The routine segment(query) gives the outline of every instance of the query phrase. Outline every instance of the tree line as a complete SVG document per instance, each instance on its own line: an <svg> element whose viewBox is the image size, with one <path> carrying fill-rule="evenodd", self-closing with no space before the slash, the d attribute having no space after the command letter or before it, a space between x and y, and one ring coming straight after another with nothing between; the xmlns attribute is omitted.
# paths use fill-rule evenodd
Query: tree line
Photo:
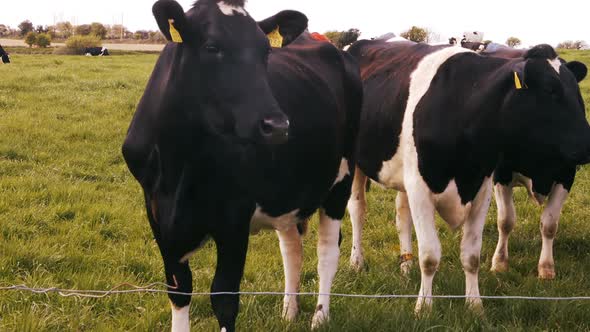
<svg viewBox="0 0 590 332"><path fill-rule="evenodd" d="M64 40L76 35L86 36L90 35L95 36L102 40L109 39L113 40L118 39L130 39L154 42L166 42L165 38L159 31L147 30L138 30L134 32L130 31L124 26L119 24L107 25L97 22L93 22L89 24L74 25L68 21L59 22L53 25L35 25L29 20L23 20L16 29L4 24L0 24L0 37L7 38L25 38L29 33L42 34L46 34L51 39L57 39Z"/></svg>

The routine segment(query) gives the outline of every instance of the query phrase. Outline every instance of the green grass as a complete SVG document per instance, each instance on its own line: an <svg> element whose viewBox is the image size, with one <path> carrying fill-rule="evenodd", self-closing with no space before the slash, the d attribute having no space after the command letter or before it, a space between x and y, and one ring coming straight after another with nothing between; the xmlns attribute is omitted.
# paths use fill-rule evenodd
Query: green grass
<svg viewBox="0 0 590 332"><path fill-rule="evenodd" d="M146 220L139 186L130 175L121 156L120 147L136 105L156 59L155 55L97 57L14 54L11 66L0 66L0 237L0 286L25 283L30 286L88 289L107 289L123 282L142 284L164 280L161 259ZM586 166L578 174L573 191L564 209L555 246L557 279L553 281L539 281L536 276L536 266L540 249L539 209L528 200L523 190L516 193L518 221L511 240L511 271L496 275L488 272L497 236L493 203L485 228L480 283L482 295L590 296L590 197L586 193L590 187L590 173ZM322 329L328 331L430 330L445 331L513 330L517 331L544 330L590 330L590 302L537 302L510 300L485 300L485 317L472 316L464 307L462 300L436 300L432 316L417 320L413 314L414 300L382 300L334 298L331 307L331 323ZM169 329L170 319L167 297L161 294L136 294L112 296L101 299L84 299L6 291L0 293L0 331L161 331ZM344 220L340 265L333 287L334 292L374 294L380 293L417 294L420 280L418 268L413 270L409 279L401 277L397 260L399 246L395 229L389 222L394 219L394 194L374 186L369 195L369 211L364 242L368 270L357 275L348 267L351 233L349 219ZM316 298L302 297L300 318L290 325L279 319L282 298L269 296L243 296L237 328L242 331L280 330L303 331L309 328ZM283 291L283 275L278 243L273 232L252 236L242 291ZM443 248L442 264L434 282L434 294L464 294L464 277L458 257L460 233L451 231L439 221L440 236ZM214 271L214 246L210 243L192 258L195 291L207 291ZM315 218L306 237L302 291L317 292L316 222ZM217 327L207 297L194 297L191 312L192 327L197 331L214 331ZM568 59L578 59L590 65L590 52L568 52L563 55ZM590 79L582 84L585 101L590 106L590 84Z"/></svg>

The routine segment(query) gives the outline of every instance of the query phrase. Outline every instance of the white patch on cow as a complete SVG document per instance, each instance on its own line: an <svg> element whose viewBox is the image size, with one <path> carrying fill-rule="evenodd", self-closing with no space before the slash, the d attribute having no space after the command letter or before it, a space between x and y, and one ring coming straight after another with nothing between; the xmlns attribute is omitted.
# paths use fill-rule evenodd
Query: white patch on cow
<svg viewBox="0 0 590 332"><path fill-rule="evenodd" d="M469 215L471 210L471 203L463 205L460 198L455 180L451 180L444 192L434 195L435 207L441 216L447 223L453 229L463 224Z"/></svg>
<svg viewBox="0 0 590 332"><path fill-rule="evenodd" d="M277 231L280 243L280 249L283 261L285 284L285 293L296 293L299 291L301 267L302 267L302 243L301 236L298 231L296 225L293 225L284 231ZM298 299L296 295L285 295L284 299L282 317L288 321L293 321L296 317L298 313Z"/></svg>
<svg viewBox="0 0 590 332"><path fill-rule="evenodd" d="M391 43L391 42L408 41L408 40L402 37L396 36L395 36L387 40L386 41L386 42Z"/></svg>
<svg viewBox="0 0 590 332"><path fill-rule="evenodd" d="M516 215L513 197L513 192L512 185L505 186L499 183L495 185L494 192L496 200L497 212L498 243L493 257L491 271L498 272L504 272L508 270L508 259L509 255L508 250L508 244L509 236L516 222Z"/></svg>
<svg viewBox="0 0 590 332"><path fill-rule="evenodd" d="M402 158L402 154L397 152L401 151L399 145L392 159L383 162L380 170L378 174L378 181L385 186L389 188L393 188L399 190L404 190L403 179L403 169L404 164Z"/></svg>
<svg viewBox="0 0 590 332"><path fill-rule="evenodd" d="M85 56L92 56L91 53L86 53Z"/></svg>
<svg viewBox="0 0 590 332"><path fill-rule="evenodd" d="M513 179L511 185L513 187L522 186L526 188L530 198L538 205L541 206L544 204L546 197L545 195L540 194L533 191L532 183L531 179L525 176L520 173L513 173Z"/></svg>
<svg viewBox="0 0 590 332"><path fill-rule="evenodd" d="M190 332L190 326L189 311L190 305L181 308L177 308L174 304L171 303L172 313L172 321L171 332Z"/></svg>
<svg viewBox="0 0 590 332"><path fill-rule="evenodd" d="M256 234L262 229L272 229L280 231L283 231L287 229L291 226L300 222L301 221L297 216L299 209L294 210L290 212L277 217L273 217L266 214L258 204L254 213L251 219L250 224L250 230L251 234Z"/></svg>
<svg viewBox="0 0 590 332"><path fill-rule="evenodd" d="M220 331L221 332L227 332L227 331L225 327L222 327Z"/></svg>
<svg viewBox="0 0 590 332"><path fill-rule="evenodd" d="M555 71L559 74L560 72L561 61L557 58L551 60L549 59L547 60L548 62Z"/></svg>
<svg viewBox="0 0 590 332"><path fill-rule="evenodd" d="M352 226L352 244L350 260L350 264L355 270L360 271L364 265L364 259L362 245L362 231L365 220L366 206L366 196L365 198L367 176L365 175L363 171L356 167L350 197L347 203L347 208L349 213Z"/></svg>
<svg viewBox="0 0 590 332"><path fill-rule="evenodd" d="M342 158L337 176L332 186L333 186L340 182L344 179L344 177L350 174L349 169L348 162L346 158Z"/></svg>
<svg viewBox="0 0 590 332"><path fill-rule="evenodd" d="M244 16L247 16L248 14L244 8L243 7L235 6L228 4L223 1L217 3L218 6L222 13L227 16L233 16L235 12Z"/></svg>
<svg viewBox="0 0 590 332"><path fill-rule="evenodd" d="M318 245L317 249L318 259L319 289L319 293L324 295L319 295L315 313L312 320L312 329L317 328L329 319L329 312L330 296L325 294L330 294L333 280L338 267L339 249L338 243L340 231L341 221L333 219L326 215L325 210L320 210L320 221L318 239Z"/></svg>
<svg viewBox="0 0 590 332"><path fill-rule="evenodd" d="M418 165L418 157L413 134L414 112L418 104L430 87L431 83L439 68L452 56L461 53L474 52L460 47L448 47L427 55L420 62L410 77L409 94L402 124L402 131L400 137L400 144L398 149L403 161L403 183L406 190L416 233L418 244L421 272L421 284L419 295L423 296L418 299L415 309L417 313L431 307L432 284L433 278L441 257L441 247L435 226L434 211L435 207L432 193L419 172Z"/></svg>
<svg viewBox="0 0 590 332"><path fill-rule="evenodd" d="M411 267L413 263L412 258L412 231L413 223L408 200L407 193L399 191L395 199L396 207L396 228L397 228L400 245L400 257L403 258L400 264L401 271L404 275L408 275Z"/></svg>

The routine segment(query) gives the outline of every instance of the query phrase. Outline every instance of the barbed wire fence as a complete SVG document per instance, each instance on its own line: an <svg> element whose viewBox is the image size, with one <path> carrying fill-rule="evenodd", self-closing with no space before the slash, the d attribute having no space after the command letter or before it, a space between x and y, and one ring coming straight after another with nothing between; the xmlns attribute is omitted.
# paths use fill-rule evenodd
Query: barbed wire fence
<svg viewBox="0 0 590 332"><path fill-rule="evenodd" d="M379 299L404 299L427 298L450 299L458 299L475 298L497 300L517 300L540 301L590 301L590 296L571 296L567 297L555 296L486 295L475 296L461 295L433 295L429 296L398 294L364 294L330 293L302 292L290 293L270 291L251 291L229 292L198 292L186 293L163 288L175 288L159 281L144 286L140 286L129 283L122 283L108 290L91 290L69 289L54 287L43 288L39 287L29 287L23 284L19 285L4 286L0 286L0 292L13 291L27 292L38 294L49 294L54 293L64 297L103 298L108 296L120 294L143 293L162 293L195 296L241 295L252 296L284 296L288 295L293 296L311 296L328 295L333 297L352 298Z"/></svg>

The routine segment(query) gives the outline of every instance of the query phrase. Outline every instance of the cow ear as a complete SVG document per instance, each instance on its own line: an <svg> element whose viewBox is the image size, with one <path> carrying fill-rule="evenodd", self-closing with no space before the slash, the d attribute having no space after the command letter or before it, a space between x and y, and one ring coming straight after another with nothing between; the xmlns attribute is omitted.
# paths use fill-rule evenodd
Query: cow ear
<svg viewBox="0 0 590 332"><path fill-rule="evenodd" d="M307 17L301 12L291 10L287 10L277 13L277 14L257 23L264 33L268 35L271 42L271 46L278 47L286 46L296 39L299 35L307 29L308 21Z"/></svg>
<svg viewBox="0 0 590 332"><path fill-rule="evenodd" d="M583 63L576 61L570 61L572 62L567 62L566 65L568 68L574 75L577 81L580 82L586 77L588 71L586 65Z"/></svg>
<svg viewBox="0 0 590 332"><path fill-rule="evenodd" d="M189 31L188 23L183 9L180 4L173 0L159 0L152 6L152 11L160 30L167 40L179 43L183 43L183 39L187 39L187 35Z"/></svg>

